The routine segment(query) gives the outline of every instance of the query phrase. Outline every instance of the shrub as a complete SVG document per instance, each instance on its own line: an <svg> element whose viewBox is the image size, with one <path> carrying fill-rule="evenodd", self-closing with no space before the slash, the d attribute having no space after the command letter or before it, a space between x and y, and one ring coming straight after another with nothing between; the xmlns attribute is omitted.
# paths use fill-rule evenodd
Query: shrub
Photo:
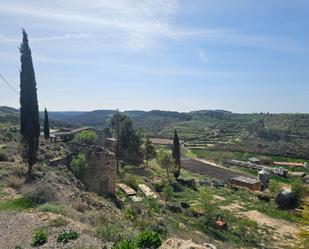
<svg viewBox="0 0 309 249"><path fill-rule="evenodd" d="M18 245L17 245L13 248L16 249L23 249L22 246Z"/></svg>
<svg viewBox="0 0 309 249"><path fill-rule="evenodd" d="M136 244L135 240L129 239L125 240L120 241L118 244L117 244L112 247L112 249L138 249L137 245Z"/></svg>
<svg viewBox="0 0 309 249"><path fill-rule="evenodd" d="M49 203L45 203L43 204L39 206L38 205L38 210L42 212L49 212L59 214L66 215L67 213L65 207L57 204Z"/></svg>
<svg viewBox="0 0 309 249"><path fill-rule="evenodd" d="M301 198L304 194L306 190L306 189L302 181L303 180L297 179L296 179L292 181L291 186L292 191L295 192L296 196L299 198Z"/></svg>
<svg viewBox="0 0 309 249"><path fill-rule="evenodd" d="M170 200L172 199L174 194L173 189L169 182L168 181L165 185L165 187L163 189L163 196L167 199L165 200Z"/></svg>
<svg viewBox="0 0 309 249"><path fill-rule="evenodd" d="M278 194L282 189L282 184L279 182L273 179L272 178L269 182L269 190L271 194L273 197L277 195L275 194Z"/></svg>
<svg viewBox="0 0 309 249"><path fill-rule="evenodd" d="M7 183L9 187L11 187L15 189L20 189L20 187L24 184L25 180L25 178L24 177L20 177L15 175L9 175L7 179Z"/></svg>
<svg viewBox="0 0 309 249"><path fill-rule="evenodd" d="M137 177L133 175L129 175L124 181L125 183L131 187L136 190L138 189L138 177Z"/></svg>
<svg viewBox="0 0 309 249"><path fill-rule="evenodd" d="M136 237L136 243L139 248L145 248L154 249L159 248L159 247L162 243L162 241L159 234L155 232L147 230L142 232Z"/></svg>
<svg viewBox="0 0 309 249"><path fill-rule="evenodd" d="M136 209L130 208L131 207L126 207L124 211L125 217L127 219L132 221L136 220L136 219L138 215Z"/></svg>
<svg viewBox="0 0 309 249"><path fill-rule="evenodd" d="M78 238L79 238L80 234L78 232L71 230L63 230L59 235L57 239L57 242L68 243L70 239L71 240L74 240Z"/></svg>
<svg viewBox="0 0 309 249"><path fill-rule="evenodd" d="M50 185L44 184L40 184L42 185L35 185L37 186L29 185L23 186L22 191L22 192L26 198L27 197L32 203L40 205L48 202L52 202L55 201L56 197L56 195L54 190Z"/></svg>
<svg viewBox="0 0 309 249"><path fill-rule="evenodd" d="M47 241L48 236L45 230L41 228L42 229L38 229L35 234L33 238L32 245L34 247L42 245L46 243Z"/></svg>
<svg viewBox="0 0 309 249"><path fill-rule="evenodd" d="M128 238L132 237L133 231L129 229L123 229L123 224L118 224L104 223L103 225L99 226L96 230L96 236L101 239L105 241L114 242L119 242L122 240L128 239Z"/></svg>
<svg viewBox="0 0 309 249"><path fill-rule="evenodd" d="M85 130L78 133L74 136L74 140L81 143L92 144L93 144L97 141L98 137L96 133L93 131L89 130Z"/></svg>
<svg viewBox="0 0 309 249"><path fill-rule="evenodd" d="M75 176L79 177L83 174L85 170L88 166L88 164L86 156L84 153L80 153L76 156L74 156L72 160L70 165L73 173L74 173Z"/></svg>

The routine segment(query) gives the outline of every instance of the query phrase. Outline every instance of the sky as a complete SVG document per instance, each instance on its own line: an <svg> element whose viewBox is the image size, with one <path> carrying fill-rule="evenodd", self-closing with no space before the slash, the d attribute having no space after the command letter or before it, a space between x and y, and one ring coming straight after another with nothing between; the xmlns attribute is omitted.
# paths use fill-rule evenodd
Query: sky
<svg viewBox="0 0 309 249"><path fill-rule="evenodd" d="M20 54L18 48L22 39L21 29L24 28L28 34L35 69L40 109L46 108L52 111L111 109L130 110L154 110L187 111L209 109L222 109L240 113L263 112L279 113L284 112L309 113L309 1L305 0L129 0L26 0L0 0L0 73L19 91ZM19 96L0 80L0 104L19 108Z"/></svg>

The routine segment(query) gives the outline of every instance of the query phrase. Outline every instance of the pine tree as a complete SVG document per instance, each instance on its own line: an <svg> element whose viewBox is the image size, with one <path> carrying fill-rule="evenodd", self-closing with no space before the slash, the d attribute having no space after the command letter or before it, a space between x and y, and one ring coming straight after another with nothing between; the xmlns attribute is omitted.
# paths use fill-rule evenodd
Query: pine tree
<svg viewBox="0 0 309 249"><path fill-rule="evenodd" d="M40 126L39 121L39 117L36 82L35 76L31 54L31 51L28 42L28 38L27 34L24 29L22 31L23 37L20 49L21 57L20 84L20 130L22 138L22 142L24 149L24 155L28 163L28 170L27 174L29 180L32 176L32 166L36 163L37 157L37 152L39 144Z"/></svg>
<svg viewBox="0 0 309 249"><path fill-rule="evenodd" d="M48 139L50 136L49 121L47 109L45 107L44 118L44 135L45 139Z"/></svg>
<svg viewBox="0 0 309 249"><path fill-rule="evenodd" d="M178 178L180 174L181 162L180 144L179 139L176 128L174 134L173 145L172 154L175 161L175 164L177 168L174 172L175 179L176 178Z"/></svg>

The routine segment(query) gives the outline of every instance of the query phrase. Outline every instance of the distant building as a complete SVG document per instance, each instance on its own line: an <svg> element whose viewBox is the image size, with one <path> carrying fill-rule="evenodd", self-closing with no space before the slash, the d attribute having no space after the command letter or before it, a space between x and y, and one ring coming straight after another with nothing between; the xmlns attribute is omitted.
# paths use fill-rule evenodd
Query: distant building
<svg viewBox="0 0 309 249"><path fill-rule="evenodd" d="M231 179L231 184L233 184L240 187L244 187L254 191L261 191L261 181L256 179L246 177L242 176L238 176Z"/></svg>
<svg viewBox="0 0 309 249"><path fill-rule="evenodd" d="M265 157L261 157L257 158L253 157L254 158L249 158L249 162L254 163L252 164L267 165L273 165L273 160L269 158Z"/></svg>

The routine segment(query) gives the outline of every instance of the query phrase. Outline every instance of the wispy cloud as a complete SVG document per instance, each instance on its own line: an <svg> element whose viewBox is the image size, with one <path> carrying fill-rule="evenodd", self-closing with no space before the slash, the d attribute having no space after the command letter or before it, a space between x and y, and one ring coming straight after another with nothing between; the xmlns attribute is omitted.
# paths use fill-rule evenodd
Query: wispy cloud
<svg viewBox="0 0 309 249"><path fill-rule="evenodd" d="M31 42L38 42L47 41L64 40L69 40L82 39L93 38L93 36L89 34L83 33L68 33L61 35L57 36L41 37L31 37ZM0 34L0 42L19 42L20 40L20 38L14 38L5 36L2 34Z"/></svg>
<svg viewBox="0 0 309 249"><path fill-rule="evenodd" d="M179 41L190 39L202 39L206 42L215 43L232 46L253 47L265 49L278 50L286 52L304 52L303 48L287 39L274 37L265 35L259 35L251 33L246 30L242 30L231 27L217 27L213 28L205 27L198 29L194 27L183 27L175 24L174 20L182 6L177 0L145 0L141 1L133 0L119 0L115 1L107 0L90 0L86 1L82 0L61 0L47 1L29 0L26 5L20 1L12 0L8 3L0 5L0 15L12 15L16 19L25 17L30 18L34 22L38 21L43 24L55 30L63 29L72 31L70 34L32 39L34 41L62 40L73 39L81 39L88 38L86 32L80 34L80 31L91 30L91 33L96 34L104 32L118 38L130 48L139 50L155 46L160 43L162 39L169 39ZM0 41L9 43L12 39L0 35Z"/></svg>
<svg viewBox="0 0 309 249"><path fill-rule="evenodd" d="M208 63L208 59L204 50L200 50L199 53L199 59L203 64L207 64Z"/></svg>

